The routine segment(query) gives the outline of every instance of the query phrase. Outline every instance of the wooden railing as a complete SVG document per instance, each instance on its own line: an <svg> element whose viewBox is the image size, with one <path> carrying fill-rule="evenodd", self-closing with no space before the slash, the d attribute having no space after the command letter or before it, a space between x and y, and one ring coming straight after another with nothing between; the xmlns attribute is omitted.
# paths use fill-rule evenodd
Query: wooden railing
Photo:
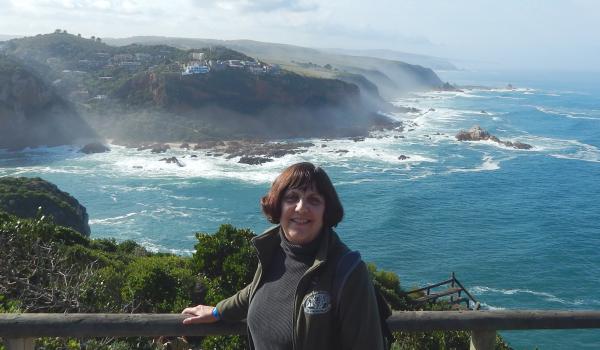
<svg viewBox="0 0 600 350"><path fill-rule="evenodd" d="M229 323L224 322L202 325L182 325L183 315L175 314L0 314L0 334L9 350L33 350L34 338L41 337L72 337L76 338L99 337L124 337L143 336L148 337L171 336L194 336L244 334L247 330L244 322ZM471 331L471 349L482 350L493 349L497 330L569 329L600 328L600 311L528 311L524 310L498 311L466 311L410 311L396 312L387 320L391 330L400 331L467 330Z"/></svg>

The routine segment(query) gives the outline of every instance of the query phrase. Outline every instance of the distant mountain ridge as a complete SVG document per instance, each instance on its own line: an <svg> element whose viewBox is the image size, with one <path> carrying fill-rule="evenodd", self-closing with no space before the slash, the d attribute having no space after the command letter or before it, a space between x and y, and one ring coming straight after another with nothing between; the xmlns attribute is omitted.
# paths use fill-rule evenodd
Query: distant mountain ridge
<svg viewBox="0 0 600 350"><path fill-rule="evenodd" d="M357 50L353 49L327 48L320 50L324 51L339 54L370 57L400 61L415 65L419 65L431 68L435 70L458 70L458 68L448 59L437 57L391 50L380 49Z"/></svg>
<svg viewBox="0 0 600 350"><path fill-rule="evenodd" d="M435 88L441 86L442 82L433 70L424 66L402 62L397 60L363 56L354 56L329 52L323 50L284 44L267 43L249 40L225 40L141 36L119 39L104 39L112 45L129 45L134 43L145 44L165 44L187 49L215 46L223 46L269 62L279 64L284 68L328 78L337 78L340 71L345 71L351 73L360 74L378 86L380 94L386 99L392 99L405 92L414 90ZM382 77L389 82L381 85ZM307 64L311 64L311 69L305 70ZM327 66L331 67L331 69L324 68Z"/></svg>

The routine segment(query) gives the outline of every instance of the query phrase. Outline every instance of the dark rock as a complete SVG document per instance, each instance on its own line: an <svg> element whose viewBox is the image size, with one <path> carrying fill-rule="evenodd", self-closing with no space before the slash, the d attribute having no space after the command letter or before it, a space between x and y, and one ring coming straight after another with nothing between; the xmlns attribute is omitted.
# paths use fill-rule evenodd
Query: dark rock
<svg viewBox="0 0 600 350"><path fill-rule="evenodd" d="M410 157L405 155L401 155L397 158L400 160L405 160L410 159Z"/></svg>
<svg viewBox="0 0 600 350"><path fill-rule="evenodd" d="M221 146L224 146L225 144L223 141L219 140L204 140L206 141L202 141L198 142L194 147L194 150L205 149L209 149Z"/></svg>
<svg viewBox="0 0 600 350"><path fill-rule="evenodd" d="M447 82L438 87L439 92L440 91L453 91L462 92L462 90L451 84Z"/></svg>
<svg viewBox="0 0 600 350"><path fill-rule="evenodd" d="M107 146L101 143L97 142L93 142L93 143L86 144L85 146L81 148L78 152L87 154L100 153L109 152L110 148Z"/></svg>
<svg viewBox="0 0 600 350"><path fill-rule="evenodd" d="M156 144L152 146L151 152L154 153L163 153L170 149L170 146L166 144Z"/></svg>
<svg viewBox="0 0 600 350"><path fill-rule="evenodd" d="M456 139L460 141L475 141L490 140L508 147L519 149L530 149L533 147L531 145L523 143L517 141L513 142L509 141L503 141L497 137L491 134L477 125L476 125L467 131L462 130L456 135Z"/></svg>
<svg viewBox="0 0 600 350"><path fill-rule="evenodd" d="M264 157L252 156L242 156L238 162L239 163L251 165L259 165L267 162L271 162L274 160L269 158Z"/></svg>
<svg viewBox="0 0 600 350"><path fill-rule="evenodd" d="M184 167L185 165L175 157L172 157L168 158L163 158L159 160L162 161L166 161L166 163L171 164L169 163L174 163L178 165L180 167Z"/></svg>
<svg viewBox="0 0 600 350"><path fill-rule="evenodd" d="M476 125L467 131L465 131L461 130L456 136L457 140L462 141L477 141L486 140L490 138L490 134L479 126L477 125Z"/></svg>
<svg viewBox="0 0 600 350"><path fill-rule="evenodd" d="M193 154L189 157L193 158L197 158L197 155Z"/></svg>
<svg viewBox="0 0 600 350"><path fill-rule="evenodd" d="M433 108L429 108L428 112L432 112L437 111Z"/></svg>
<svg viewBox="0 0 600 350"><path fill-rule="evenodd" d="M190 147L189 143L185 142L180 145L180 149L184 149L189 150L190 148Z"/></svg>
<svg viewBox="0 0 600 350"><path fill-rule="evenodd" d="M365 137L359 136L355 137L348 138L351 140L355 142L361 142L365 140Z"/></svg>
<svg viewBox="0 0 600 350"><path fill-rule="evenodd" d="M0 180L0 210L19 217L28 218L33 218L37 217L38 213L47 217L51 216L56 224L71 228L86 236L90 236L90 228L88 222L88 215L85 207L80 204L76 199L67 193L62 191L55 185L40 178L10 177L2 177Z"/></svg>
<svg viewBox="0 0 600 350"><path fill-rule="evenodd" d="M532 148L532 145L516 141L513 143L513 147L517 149L523 149L527 150Z"/></svg>

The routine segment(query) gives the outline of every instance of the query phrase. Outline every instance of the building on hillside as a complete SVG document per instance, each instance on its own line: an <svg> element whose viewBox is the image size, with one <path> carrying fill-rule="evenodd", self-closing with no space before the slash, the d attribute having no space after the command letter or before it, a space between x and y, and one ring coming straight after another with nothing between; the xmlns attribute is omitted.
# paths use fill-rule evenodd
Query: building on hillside
<svg viewBox="0 0 600 350"><path fill-rule="evenodd" d="M117 54L112 57L112 59L113 63L117 63L118 64L121 62L130 62L134 60L134 56L130 54Z"/></svg>
<svg viewBox="0 0 600 350"><path fill-rule="evenodd" d="M119 62L118 66L119 65L121 67L126 68L130 70L136 70L141 67L141 62L137 61L122 61L124 62Z"/></svg>
<svg viewBox="0 0 600 350"><path fill-rule="evenodd" d="M226 63L227 67L232 68L239 69L243 69L245 65L244 66L244 61L240 60L227 60Z"/></svg>
<svg viewBox="0 0 600 350"><path fill-rule="evenodd" d="M226 67L226 63L220 60L209 60L208 62L208 66L214 71L220 71L225 69Z"/></svg>
<svg viewBox="0 0 600 350"><path fill-rule="evenodd" d="M206 55L202 52L191 52L191 54L190 55L192 60L203 61L204 59L204 55Z"/></svg>
<svg viewBox="0 0 600 350"><path fill-rule="evenodd" d="M193 63L185 66L184 71L180 74L184 75L205 74L209 73L210 71L210 67L206 65L202 65L198 63Z"/></svg>
<svg viewBox="0 0 600 350"><path fill-rule="evenodd" d="M135 59L136 61L147 62L151 61L153 57L152 56L152 55L145 53L135 53Z"/></svg>

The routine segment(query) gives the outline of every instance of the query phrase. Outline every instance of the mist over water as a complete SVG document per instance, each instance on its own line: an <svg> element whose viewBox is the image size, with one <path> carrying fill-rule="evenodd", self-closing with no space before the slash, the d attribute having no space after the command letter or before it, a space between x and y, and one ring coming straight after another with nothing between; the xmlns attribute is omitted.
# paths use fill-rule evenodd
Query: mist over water
<svg viewBox="0 0 600 350"><path fill-rule="evenodd" d="M223 222L250 228L259 233L270 225L261 215L258 201L281 170L292 163L307 160L324 166L334 182L347 212L337 230L347 244L380 267L398 273L404 289L444 280L454 271L461 282L489 309L600 309L597 288L600 284L600 225L597 220L600 209L600 90L590 83L596 77L549 75L545 80L521 74L497 73L441 73L442 79L454 83L491 86L495 89L474 88L458 92L434 92L414 94L393 100L395 105L419 108L420 112L392 116L406 125L404 131L384 131L358 142L347 139L328 140L308 139L315 145L298 154L285 156L259 166L239 164L237 159L174 148L160 155L113 145L111 153L84 155L70 146L9 152L0 151L0 176L39 176L54 183L77 198L88 210L93 237L114 237L118 240L134 239L150 249L191 255L197 231L214 232ZM504 332L505 337L515 349L600 348L600 331L587 331ZM517 150L492 142L458 142L455 133L477 124L502 140L532 144L532 150ZM176 155L185 168L158 160ZM517 89L505 89L509 82Z"/></svg>

